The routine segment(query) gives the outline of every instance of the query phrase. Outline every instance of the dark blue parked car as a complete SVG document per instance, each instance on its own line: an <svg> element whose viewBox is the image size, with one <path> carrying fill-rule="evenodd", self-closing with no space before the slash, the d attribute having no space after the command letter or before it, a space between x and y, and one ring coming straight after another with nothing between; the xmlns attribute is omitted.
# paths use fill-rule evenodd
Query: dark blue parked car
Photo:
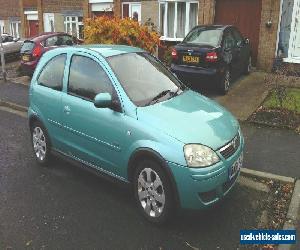
<svg viewBox="0 0 300 250"><path fill-rule="evenodd" d="M208 26L197 26L192 29L182 42L174 47L172 51L172 62L171 69L183 82L187 82L187 80L200 79L204 80L209 85L212 81L216 83L219 90L222 94L226 94L233 80L242 74L248 74L251 69L251 53L249 39L243 37L236 27L232 26L214 25Z"/></svg>

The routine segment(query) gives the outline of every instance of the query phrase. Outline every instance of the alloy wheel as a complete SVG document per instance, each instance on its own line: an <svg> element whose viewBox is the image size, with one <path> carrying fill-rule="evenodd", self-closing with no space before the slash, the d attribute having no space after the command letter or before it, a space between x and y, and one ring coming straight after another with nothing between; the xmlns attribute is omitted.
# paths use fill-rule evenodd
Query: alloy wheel
<svg viewBox="0 0 300 250"><path fill-rule="evenodd" d="M40 127L35 127L32 134L32 138L34 151L36 156L38 160L43 161L45 161L44 160L46 156L47 145L46 144L46 139L45 135L43 131Z"/></svg>
<svg viewBox="0 0 300 250"><path fill-rule="evenodd" d="M162 213L164 209L166 200L165 193L162 181L157 172L150 168L144 168L140 173L138 177L138 186L137 184L138 197L141 205L147 215L153 218L159 217Z"/></svg>

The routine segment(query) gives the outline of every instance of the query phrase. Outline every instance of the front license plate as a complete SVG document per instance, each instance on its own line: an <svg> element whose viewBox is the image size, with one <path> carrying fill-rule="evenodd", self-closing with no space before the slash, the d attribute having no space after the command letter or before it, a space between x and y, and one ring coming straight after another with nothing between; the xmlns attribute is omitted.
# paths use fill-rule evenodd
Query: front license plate
<svg viewBox="0 0 300 250"><path fill-rule="evenodd" d="M229 180L233 178L240 170L242 166L243 162L243 152L238 159L236 161L231 167L229 170Z"/></svg>
<svg viewBox="0 0 300 250"><path fill-rule="evenodd" d="M25 56L22 56L22 60L25 61L29 61L30 59L31 58L27 55L23 55Z"/></svg>
<svg viewBox="0 0 300 250"><path fill-rule="evenodd" d="M187 56L183 56L183 62L190 63L199 63L199 57L194 56L190 56L186 55Z"/></svg>

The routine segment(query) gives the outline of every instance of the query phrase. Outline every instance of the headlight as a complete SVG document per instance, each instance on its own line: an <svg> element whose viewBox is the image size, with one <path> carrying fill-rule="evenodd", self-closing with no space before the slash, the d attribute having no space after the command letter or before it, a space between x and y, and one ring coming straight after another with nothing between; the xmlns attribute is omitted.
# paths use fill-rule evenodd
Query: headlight
<svg viewBox="0 0 300 250"><path fill-rule="evenodd" d="M188 144L184 146L184 150L185 158L189 167L204 167L212 165L216 163L220 160L218 156L213 150L206 146L198 144Z"/></svg>

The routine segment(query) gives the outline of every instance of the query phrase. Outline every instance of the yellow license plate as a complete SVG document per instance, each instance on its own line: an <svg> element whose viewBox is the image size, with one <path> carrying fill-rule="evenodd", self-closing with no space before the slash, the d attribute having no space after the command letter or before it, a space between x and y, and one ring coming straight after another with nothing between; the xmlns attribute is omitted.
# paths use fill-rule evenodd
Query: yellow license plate
<svg viewBox="0 0 300 250"><path fill-rule="evenodd" d="M22 60L25 61L29 61L30 59L31 58L27 55L23 55L25 56L22 56Z"/></svg>
<svg viewBox="0 0 300 250"><path fill-rule="evenodd" d="M199 63L199 57L194 56L190 56L186 55L187 56L183 56L183 62L192 63Z"/></svg>

